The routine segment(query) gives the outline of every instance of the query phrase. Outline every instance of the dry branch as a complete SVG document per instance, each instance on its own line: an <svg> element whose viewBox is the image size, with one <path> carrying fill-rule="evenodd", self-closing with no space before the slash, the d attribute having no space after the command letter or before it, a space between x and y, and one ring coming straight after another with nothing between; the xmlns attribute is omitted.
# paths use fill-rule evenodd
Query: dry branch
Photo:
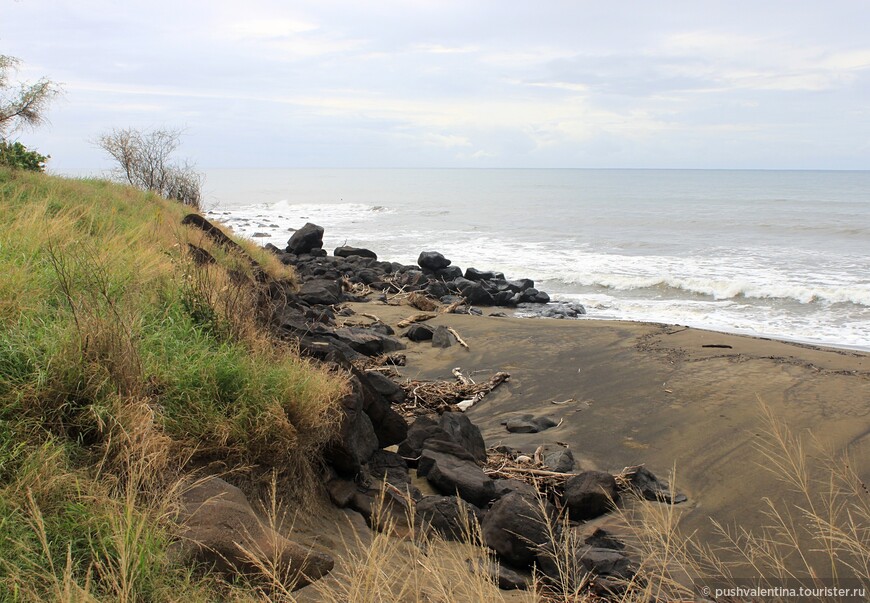
<svg viewBox="0 0 870 603"><path fill-rule="evenodd" d="M441 308L440 313L452 313L460 306L466 303L464 298L453 302L449 305Z"/></svg>
<svg viewBox="0 0 870 603"><path fill-rule="evenodd" d="M461 337L456 330L451 327L446 328L456 339L459 344L466 349L470 349L468 345Z"/></svg>
<svg viewBox="0 0 870 603"><path fill-rule="evenodd" d="M418 292L411 292L408 298L408 304L422 311L432 312L440 308L441 304L433 299L422 293Z"/></svg>
<svg viewBox="0 0 870 603"><path fill-rule="evenodd" d="M499 385L509 379L510 375L505 372L498 372L485 383L468 383L444 381L420 381L407 379L399 384L406 393L406 401L401 405L399 410L406 416L410 416L435 412L441 413L448 410L463 410L458 404L469 401L473 403L480 400Z"/></svg>
<svg viewBox="0 0 870 603"><path fill-rule="evenodd" d="M524 455L512 456L489 448L487 452L487 460L483 468L485 473L494 479L501 478L523 481L533 486L540 492L544 494L559 493L564 490L565 482L577 473L562 473L546 469L543 464L536 450L535 461Z"/></svg>
<svg viewBox="0 0 870 603"><path fill-rule="evenodd" d="M409 326L414 323L426 321L436 317L436 314L426 313L419 313L410 316L400 321L397 325L398 328L404 328Z"/></svg>

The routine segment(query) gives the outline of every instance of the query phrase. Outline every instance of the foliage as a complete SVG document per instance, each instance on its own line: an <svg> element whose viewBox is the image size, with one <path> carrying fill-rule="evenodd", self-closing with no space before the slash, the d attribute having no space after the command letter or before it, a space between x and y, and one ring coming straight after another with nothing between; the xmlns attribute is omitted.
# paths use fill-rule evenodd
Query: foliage
<svg viewBox="0 0 870 603"><path fill-rule="evenodd" d="M17 69L19 62L16 58L0 54L0 139L24 125L34 127L45 121L45 111L49 102L59 91L57 85L44 77L35 83L23 83L14 90L11 81L11 76Z"/></svg>
<svg viewBox="0 0 870 603"><path fill-rule="evenodd" d="M45 164L49 157L42 155L34 150L28 150L24 145L19 142L10 143L0 139L0 166L6 166L16 169L41 172L45 170Z"/></svg>
<svg viewBox="0 0 870 603"><path fill-rule="evenodd" d="M129 128L113 130L100 136L96 143L118 163L117 173L121 179L140 189L155 192L166 198L176 200L191 207L199 208L201 203L201 177L190 163L175 164L171 162L171 156L179 144L181 131L176 129L158 129L145 132Z"/></svg>

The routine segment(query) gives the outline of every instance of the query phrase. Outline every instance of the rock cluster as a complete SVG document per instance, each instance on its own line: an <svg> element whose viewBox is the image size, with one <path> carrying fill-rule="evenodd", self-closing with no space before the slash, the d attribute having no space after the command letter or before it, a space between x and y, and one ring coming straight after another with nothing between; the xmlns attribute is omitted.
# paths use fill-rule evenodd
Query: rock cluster
<svg viewBox="0 0 870 603"><path fill-rule="evenodd" d="M343 279L352 285L359 284L381 292L417 291L448 304L461 299L470 304L485 306L516 306L520 304L547 304L550 300L549 294L536 289L531 279L506 280L504 273L467 268L464 272L438 251L422 251L416 265L405 265L395 262L379 261L376 253L368 249L345 246L337 247L330 256L323 247L323 227L308 223L293 234L284 250L270 244L266 247L277 254L282 263L294 266L304 283L311 281L336 281ZM322 283L317 285L318 292L322 287Z"/></svg>

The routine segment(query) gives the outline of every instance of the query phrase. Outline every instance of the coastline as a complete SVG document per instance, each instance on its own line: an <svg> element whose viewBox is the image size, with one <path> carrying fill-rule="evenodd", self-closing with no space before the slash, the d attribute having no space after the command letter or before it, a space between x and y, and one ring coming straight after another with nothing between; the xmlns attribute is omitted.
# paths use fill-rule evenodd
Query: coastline
<svg viewBox="0 0 870 603"><path fill-rule="evenodd" d="M543 443L561 442L570 446L581 468L614 471L639 463L664 476L676 468L676 488L689 496L689 502L682 506L682 529L712 543L715 538L711 518L725 525L757 530L766 524L762 499L767 496L797 507L802 501L765 469L765 460L756 443L764 436L761 402L796 434L807 430L837 454L846 450L857 460L870 457L870 355L866 353L657 323L598 320L557 320L441 314L426 324L452 326L470 346L436 349L425 343L409 343L403 375L417 379L450 379L453 367L481 380L498 371L510 372L511 380L466 411L481 430L488 446L504 444L530 452ZM501 423L509 417L527 413L550 416L561 425L537 434L508 433ZM414 311L410 308L368 302L350 305L358 312L377 316L391 326ZM858 467L861 477L870 482L870 467Z"/></svg>

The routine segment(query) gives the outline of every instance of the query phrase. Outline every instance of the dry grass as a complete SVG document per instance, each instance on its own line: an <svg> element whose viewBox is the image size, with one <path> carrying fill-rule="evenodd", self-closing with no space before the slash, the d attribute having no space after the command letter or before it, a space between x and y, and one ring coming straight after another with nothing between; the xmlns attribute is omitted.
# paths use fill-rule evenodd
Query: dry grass
<svg viewBox="0 0 870 603"><path fill-rule="evenodd" d="M699 542L694 534L682 534L679 527L680 508L674 505L641 503L631 506L622 516L640 566L638 579L629 584L627 600L644 601L653 599L692 600L702 584L737 585L748 587L774 588L783 586L813 588L839 584L850 588L862 587L870 594L870 493L846 452L834 453L809 433L795 435L766 405L760 404L763 435L757 442L766 462L761 469L769 471L781 486L799 494L805 503L792 507L773 495L758 502L765 508L768 523L757 531L713 522L719 537L718 542Z"/></svg>
<svg viewBox="0 0 870 603"><path fill-rule="evenodd" d="M377 532L351 530L351 540L343 540L344 555L336 561L336 568L328 578L314 583L302 591L294 592L292 578L288 583L269 563L261 566L270 590L264 594L264 600L288 603L315 601L326 603L372 602L393 603L452 603L460 601L472 601L484 603L502 603L506 600L530 603L537 600L534 592L515 592L509 595L499 589L493 569L497 566L492 552L483 546L479 526L475 524L465 526L466 535L462 542L449 541L420 529L416 524L412 506L407 516L399 517L385 510L384 493L376 506L374 524L381 526ZM269 520L271 525L281 525L281 518ZM270 514L277 508L272 503Z"/></svg>
<svg viewBox="0 0 870 603"><path fill-rule="evenodd" d="M287 491L312 492L320 449L336 431L339 400L346 386L342 379L300 358L294 349L270 337L266 326L268 292L255 278L249 258L214 247L197 231L180 225L186 209L155 196L99 181L73 181L0 169L0 350L0 600L173 600L175 592L199 592L187 573L168 560L167 502L183 466L218 459L230 465L279 468ZM241 245L264 267L276 291L292 289L293 274L268 255L245 242ZM199 269L186 252L191 241L208 250L217 263Z"/></svg>

